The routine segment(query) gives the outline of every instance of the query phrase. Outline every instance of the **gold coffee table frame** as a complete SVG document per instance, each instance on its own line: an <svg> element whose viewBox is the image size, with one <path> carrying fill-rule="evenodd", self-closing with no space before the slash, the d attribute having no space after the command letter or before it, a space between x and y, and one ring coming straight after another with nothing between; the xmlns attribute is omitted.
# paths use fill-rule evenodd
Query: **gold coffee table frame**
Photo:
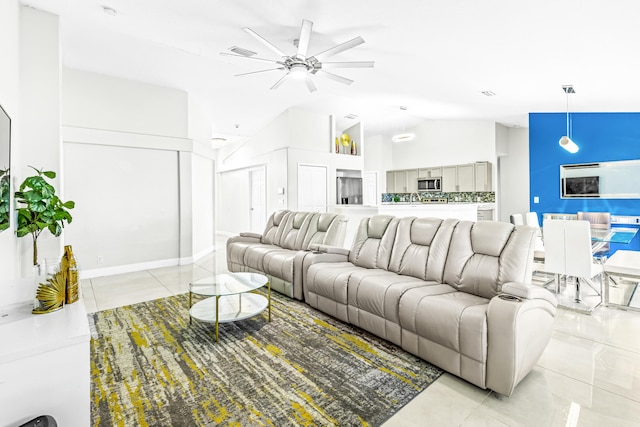
<svg viewBox="0 0 640 427"><path fill-rule="evenodd" d="M239 272L241 273L227 273L211 276L191 283L189 287L189 307L190 323L195 319L202 322L215 324L215 340L218 342L219 324L229 322L243 320L257 315L266 309L268 310L268 321L271 322L271 297L270 282L267 276L257 273ZM193 305L193 294L209 297ZM259 289L267 286L267 297L255 292Z"/></svg>

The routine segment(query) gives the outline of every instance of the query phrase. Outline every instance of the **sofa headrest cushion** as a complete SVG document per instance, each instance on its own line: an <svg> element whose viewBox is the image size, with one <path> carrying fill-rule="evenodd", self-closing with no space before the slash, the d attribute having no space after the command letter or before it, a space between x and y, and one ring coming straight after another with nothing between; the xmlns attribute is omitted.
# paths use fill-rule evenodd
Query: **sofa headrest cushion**
<svg viewBox="0 0 640 427"><path fill-rule="evenodd" d="M442 220L434 218L416 218L411 225L410 237L411 243L424 246L430 246L442 222Z"/></svg>
<svg viewBox="0 0 640 427"><path fill-rule="evenodd" d="M293 215L295 215L293 219L293 228L296 229L300 229L302 226L305 220L309 214L308 212L297 212Z"/></svg>
<svg viewBox="0 0 640 427"><path fill-rule="evenodd" d="M369 238L381 239L386 231L389 224L394 217L390 215L378 215L370 218L368 223L367 234Z"/></svg>
<svg viewBox="0 0 640 427"><path fill-rule="evenodd" d="M484 221L473 225L471 232L471 241L473 252L477 254L481 254L498 257L502 252L514 228L513 224L497 221Z"/></svg>
<svg viewBox="0 0 640 427"><path fill-rule="evenodd" d="M321 232L326 232L329 228L331 224L336 216L336 214L330 213L323 213L319 216L317 229Z"/></svg>
<svg viewBox="0 0 640 427"><path fill-rule="evenodd" d="M274 212L273 217L273 225L278 226L290 211L286 210L282 210Z"/></svg>

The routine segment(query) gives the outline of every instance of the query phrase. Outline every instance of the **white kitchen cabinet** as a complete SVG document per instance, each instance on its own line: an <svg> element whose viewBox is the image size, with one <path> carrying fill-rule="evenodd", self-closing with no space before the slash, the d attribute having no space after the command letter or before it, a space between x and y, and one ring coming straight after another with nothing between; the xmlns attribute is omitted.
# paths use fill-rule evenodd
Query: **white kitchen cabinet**
<svg viewBox="0 0 640 427"><path fill-rule="evenodd" d="M396 170L398 171L394 171L394 181L395 179L394 193L406 193L407 191L407 171L405 170Z"/></svg>
<svg viewBox="0 0 640 427"><path fill-rule="evenodd" d="M432 167L428 168L420 168L418 171L418 177L421 178L431 178L442 177L442 167Z"/></svg>
<svg viewBox="0 0 640 427"><path fill-rule="evenodd" d="M475 165L475 191L492 191L492 164L489 162L476 162Z"/></svg>
<svg viewBox="0 0 640 427"><path fill-rule="evenodd" d="M387 171L386 174L386 192L389 193L394 193L395 191L395 178L394 171Z"/></svg>
<svg viewBox="0 0 640 427"><path fill-rule="evenodd" d="M472 164L467 164L457 165L457 191L462 192L471 192L475 191L475 164L471 163Z"/></svg>
<svg viewBox="0 0 640 427"><path fill-rule="evenodd" d="M442 166L442 180L441 184L442 188L442 192L457 192L457 165L452 165L450 166Z"/></svg>
<svg viewBox="0 0 640 427"><path fill-rule="evenodd" d="M418 169L413 169L411 170L407 170L406 173L407 191L405 192L412 193L417 192L418 190L418 185L417 180L418 182L419 173Z"/></svg>

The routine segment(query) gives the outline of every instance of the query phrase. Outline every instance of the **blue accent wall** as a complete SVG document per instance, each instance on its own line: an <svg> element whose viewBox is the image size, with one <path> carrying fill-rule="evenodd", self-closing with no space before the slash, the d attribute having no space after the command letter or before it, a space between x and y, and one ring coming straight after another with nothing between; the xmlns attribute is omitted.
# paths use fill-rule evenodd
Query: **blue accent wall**
<svg viewBox="0 0 640 427"><path fill-rule="evenodd" d="M608 211L615 215L640 215L640 199L560 199L560 165L567 164L620 160L640 159L640 113L571 113L572 129L572 139L580 148L577 153L571 154L558 145L559 140L566 132L566 113L530 113L529 118L530 191L530 210L538 212L541 220L543 213L575 213L579 211ZM628 178L637 181L640 193L640 175ZM534 205L533 200L535 196L539 196L539 203Z"/></svg>

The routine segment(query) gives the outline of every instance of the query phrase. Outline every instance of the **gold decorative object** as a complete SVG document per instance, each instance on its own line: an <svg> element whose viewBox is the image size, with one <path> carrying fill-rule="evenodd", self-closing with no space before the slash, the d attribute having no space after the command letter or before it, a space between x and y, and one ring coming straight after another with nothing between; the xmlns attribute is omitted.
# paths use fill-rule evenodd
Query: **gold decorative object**
<svg viewBox="0 0 640 427"><path fill-rule="evenodd" d="M346 147L350 146L351 142L351 138L350 137L347 133L343 133L340 138L341 142L344 147Z"/></svg>
<svg viewBox="0 0 640 427"><path fill-rule="evenodd" d="M79 300L78 285L78 274L77 263L70 245L65 245L65 252L62 258L61 265L66 277L66 295L65 304L71 304Z"/></svg>
<svg viewBox="0 0 640 427"><path fill-rule="evenodd" d="M66 272L62 269L58 271L51 277L47 279L47 283L41 283L36 292L36 297L40 302L39 307L33 309L32 314L43 314L52 312L62 308L64 306L66 290Z"/></svg>

